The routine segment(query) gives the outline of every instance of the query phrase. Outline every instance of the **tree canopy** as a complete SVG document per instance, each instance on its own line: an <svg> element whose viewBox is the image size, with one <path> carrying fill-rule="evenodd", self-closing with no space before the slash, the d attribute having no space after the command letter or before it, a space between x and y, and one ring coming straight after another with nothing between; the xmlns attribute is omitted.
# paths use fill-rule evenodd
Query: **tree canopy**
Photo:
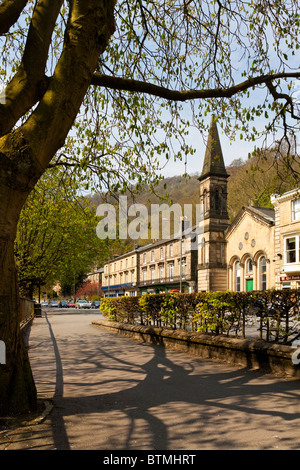
<svg viewBox="0 0 300 470"><path fill-rule="evenodd" d="M23 296L31 298L35 287L44 286L52 287L58 282L62 285L73 285L78 278L89 271L92 264L104 260L107 252L105 242L97 237L95 229L97 224L96 209L91 204L90 200L85 197L78 195L78 185L73 182L71 176L59 169L52 169L45 173L28 198L20 216L15 246L15 250L20 290Z"/></svg>
<svg viewBox="0 0 300 470"><path fill-rule="evenodd" d="M299 104L297 97L300 75L297 54L299 47L299 6L297 0L255 1L179 0L120 0L114 5L113 1L84 2L98 10L105 33L99 35L104 42L89 78L90 88L78 100L82 105L79 112L72 115L60 138L54 139L49 121L55 115L49 113L47 137L54 145L44 164L72 166L86 181L88 176L97 175L97 180L114 189L121 189L123 185L146 182L156 177L156 170L161 164L161 156L171 159L175 155L180 159L196 150L184 139L192 126L202 130L206 128L206 115L212 113L218 117L225 132L232 138L255 139L262 135L270 145L275 138L291 145L299 129ZM68 74L68 61L74 59L79 68L84 65L83 50L76 50L76 57L71 58L71 51L67 51L74 29L88 33L89 7L83 8L83 2L65 2L61 0L23 1L13 2L6 0L1 4L0 19L2 26L3 62L1 74L5 88L5 101L0 107L1 136L5 136L16 124L25 136L29 132L37 132L48 103L53 103L56 93L63 98L58 112L68 114L80 86L72 87L72 96L59 86L73 79ZM47 130L41 128L37 135L41 138ZM78 116L71 132L67 129ZM68 139L64 148L59 150L64 143L68 133ZM263 127L256 126L263 119ZM295 144L290 148L295 152Z"/></svg>

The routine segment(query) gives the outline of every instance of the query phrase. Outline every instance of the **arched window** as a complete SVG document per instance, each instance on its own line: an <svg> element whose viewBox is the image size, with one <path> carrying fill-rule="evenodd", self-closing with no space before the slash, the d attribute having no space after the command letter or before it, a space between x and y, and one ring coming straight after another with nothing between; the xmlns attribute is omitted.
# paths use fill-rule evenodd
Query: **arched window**
<svg viewBox="0 0 300 470"><path fill-rule="evenodd" d="M202 238L200 246L200 264L205 264L205 238Z"/></svg>
<svg viewBox="0 0 300 470"><path fill-rule="evenodd" d="M234 287L237 292L239 292L241 288L241 273L240 262L238 261L236 261L234 267Z"/></svg>
<svg viewBox="0 0 300 470"><path fill-rule="evenodd" d="M203 197L202 202L203 200L203 205L204 213L208 211L209 210L208 201L208 196L206 188L203 192Z"/></svg>
<svg viewBox="0 0 300 470"><path fill-rule="evenodd" d="M216 189L215 192L215 210L218 211L220 210L221 206L220 198L220 194L219 189Z"/></svg>
<svg viewBox="0 0 300 470"><path fill-rule="evenodd" d="M265 256L262 256L259 261L259 285L261 290L266 290L267 288L267 267L266 260Z"/></svg>
<svg viewBox="0 0 300 470"><path fill-rule="evenodd" d="M246 270L247 274L252 274L253 272L253 263L251 258L250 257L247 261L246 266Z"/></svg>

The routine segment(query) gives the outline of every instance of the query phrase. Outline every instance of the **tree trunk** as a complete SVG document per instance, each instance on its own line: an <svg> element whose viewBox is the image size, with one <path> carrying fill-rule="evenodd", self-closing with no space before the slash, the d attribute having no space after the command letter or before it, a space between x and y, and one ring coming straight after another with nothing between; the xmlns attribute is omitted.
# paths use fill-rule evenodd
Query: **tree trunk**
<svg viewBox="0 0 300 470"><path fill-rule="evenodd" d="M36 390L29 362L27 351L25 347L20 329L19 312L19 295L17 283L14 256L14 240L8 239L0 236L0 253L1 267L0 290L0 339L6 344L6 364L0 366L0 411L1 415L9 413L16 413L33 410L36 406Z"/></svg>
<svg viewBox="0 0 300 470"><path fill-rule="evenodd" d="M0 314L0 338L6 345L6 364L0 366L0 413L24 412L36 406L36 392L27 353L23 343L19 325L19 293L17 285L14 255L14 242L20 213L28 196L58 150L62 146L79 110L97 65L99 57L105 50L109 40L115 29L114 14L115 0L74 0L70 2L70 9L68 23L66 29L63 49L54 74L47 86L47 91L43 90L41 100L30 116L20 128L12 130L12 123L5 127L7 119L0 116L0 152ZM47 27L56 16L62 2L49 0L37 3L34 15L32 34L28 36L23 65L31 70L31 64L35 75L41 73L50 42L51 35L46 34ZM15 111L9 113L16 117L14 125L29 107L18 96L18 87L13 87L9 102ZM30 101L32 107L38 101L39 97ZM41 87L35 86L35 93ZM40 47L36 48L41 39Z"/></svg>
<svg viewBox="0 0 300 470"><path fill-rule="evenodd" d="M20 329L19 308L19 293L14 254L14 242L20 213L28 195L37 179L37 173L33 179L33 171L29 172L31 177L25 176L15 163L14 158L8 158L1 154L3 158L0 170L0 296L0 338L6 345L6 363L0 365L0 415L16 414L34 410L36 406L36 400L37 396L27 352ZM21 165L25 163L23 158ZM32 170L33 166L29 165Z"/></svg>

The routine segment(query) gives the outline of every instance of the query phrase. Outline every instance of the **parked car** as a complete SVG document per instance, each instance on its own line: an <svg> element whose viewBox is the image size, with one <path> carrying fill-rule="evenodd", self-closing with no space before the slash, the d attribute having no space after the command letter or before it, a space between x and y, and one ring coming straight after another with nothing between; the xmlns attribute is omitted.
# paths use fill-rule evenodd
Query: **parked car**
<svg viewBox="0 0 300 470"><path fill-rule="evenodd" d="M58 303L55 301L50 301L48 305L50 307L58 307Z"/></svg>
<svg viewBox="0 0 300 470"><path fill-rule="evenodd" d="M75 303L73 301L69 301L68 303L68 307L71 308L75 308Z"/></svg>
<svg viewBox="0 0 300 470"><path fill-rule="evenodd" d="M78 310L79 309L83 308L88 309L90 308L90 304L85 300L77 300L75 306Z"/></svg>
<svg viewBox="0 0 300 470"><path fill-rule="evenodd" d="M100 301L96 300L97 301L92 301L91 304L91 308L99 308L100 306Z"/></svg>
<svg viewBox="0 0 300 470"><path fill-rule="evenodd" d="M45 301L41 303L41 307L48 307L48 302Z"/></svg>
<svg viewBox="0 0 300 470"><path fill-rule="evenodd" d="M60 301L59 303L59 307L62 308L68 308L69 306L68 302L66 301Z"/></svg>

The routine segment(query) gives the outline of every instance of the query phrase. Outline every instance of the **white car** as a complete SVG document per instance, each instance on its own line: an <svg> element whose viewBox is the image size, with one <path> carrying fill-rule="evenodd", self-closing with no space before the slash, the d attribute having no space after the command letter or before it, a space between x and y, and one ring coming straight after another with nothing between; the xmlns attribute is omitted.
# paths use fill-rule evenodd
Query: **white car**
<svg viewBox="0 0 300 470"><path fill-rule="evenodd" d="M75 307L77 309L86 308L90 308L90 304L85 300L78 300L77 302L76 300Z"/></svg>

